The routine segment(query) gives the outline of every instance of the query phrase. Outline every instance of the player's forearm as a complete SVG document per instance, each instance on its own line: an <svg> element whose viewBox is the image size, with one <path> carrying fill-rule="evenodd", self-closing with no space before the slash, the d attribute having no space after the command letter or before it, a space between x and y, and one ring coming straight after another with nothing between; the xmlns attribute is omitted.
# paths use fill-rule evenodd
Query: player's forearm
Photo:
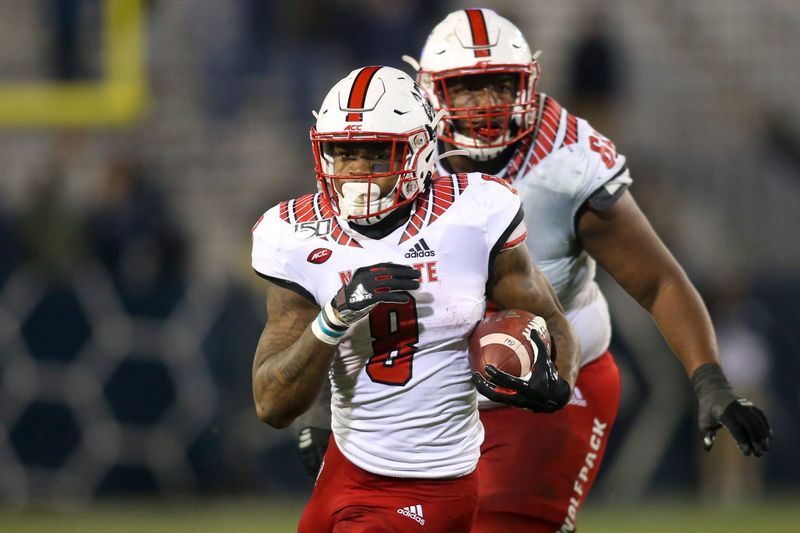
<svg viewBox="0 0 800 533"><path fill-rule="evenodd" d="M569 384L573 390L578 376L580 364L580 353L579 344L566 316L559 312L554 312L550 317L546 317L547 324L556 353L556 358L555 362L559 373Z"/></svg>
<svg viewBox="0 0 800 533"><path fill-rule="evenodd" d="M706 307L697 291L682 271L680 274L660 283L654 297L649 304L642 304L652 315L667 343L685 368L687 375L691 376L698 367L710 363L719 363L717 346L713 327Z"/></svg>
<svg viewBox="0 0 800 533"><path fill-rule="evenodd" d="M308 326L296 341L281 351L275 351L275 343L271 342L268 334L263 335L258 347L253 375L254 400L259 418L266 423L274 427L286 427L298 416L307 410L312 404L322 388L327 377L336 346L322 342L315 335Z"/></svg>

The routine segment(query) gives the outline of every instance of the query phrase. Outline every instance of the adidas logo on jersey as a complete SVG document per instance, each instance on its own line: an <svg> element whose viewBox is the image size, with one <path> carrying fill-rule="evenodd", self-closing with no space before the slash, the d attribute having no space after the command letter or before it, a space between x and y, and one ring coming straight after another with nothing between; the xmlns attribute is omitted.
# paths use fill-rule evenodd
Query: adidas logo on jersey
<svg viewBox="0 0 800 533"><path fill-rule="evenodd" d="M421 525L425 525L425 519L423 518L423 514L422 505L419 504L397 509L397 513L410 518L416 521Z"/></svg>
<svg viewBox="0 0 800 533"><path fill-rule="evenodd" d="M579 387L576 386L573 391L573 395L567 405L576 405L582 407L587 407L587 402L581 391Z"/></svg>
<svg viewBox="0 0 800 533"><path fill-rule="evenodd" d="M427 244L424 239L420 239L420 241L413 246L405 255L406 259L407 258L435 257L435 251L431 250Z"/></svg>

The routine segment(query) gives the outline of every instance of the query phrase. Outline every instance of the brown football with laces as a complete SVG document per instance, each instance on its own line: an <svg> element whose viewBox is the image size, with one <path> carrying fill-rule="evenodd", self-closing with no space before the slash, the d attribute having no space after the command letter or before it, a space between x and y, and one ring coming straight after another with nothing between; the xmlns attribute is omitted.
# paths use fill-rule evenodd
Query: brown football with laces
<svg viewBox="0 0 800 533"><path fill-rule="evenodd" d="M485 365L491 365L502 371L525 380L529 378L538 358L543 355L549 357L551 342L549 332L544 319L526 311L513 309L501 311L488 316L478 323L471 336L469 348L469 358L470 368L484 377L490 379L485 370ZM539 349L531 340L531 334L539 336L548 350L548 354L539 354Z"/></svg>

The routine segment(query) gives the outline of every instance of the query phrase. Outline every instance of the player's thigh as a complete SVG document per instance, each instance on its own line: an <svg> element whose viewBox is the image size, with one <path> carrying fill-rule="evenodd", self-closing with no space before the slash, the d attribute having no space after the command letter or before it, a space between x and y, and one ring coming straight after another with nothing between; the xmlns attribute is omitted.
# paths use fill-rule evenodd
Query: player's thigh
<svg viewBox="0 0 800 533"><path fill-rule="evenodd" d="M311 497L301 518L299 529L300 533L315 533L327 531L345 532L416 531L422 526L427 533L469 532L477 510L478 490L478 476L476 472L459 478L438 480L392 478L372 474L357 467L344 458L332 439L325 457L325 462Z"/></svg>
<svg viewBox="0 0 800 533"><path fill-rule="evenodd" d="M395 501L389 506L363 506L355 505L346 507L334 517L333 533L383 533L424 531L428 533L469 533L473 526L477 502L477 492L470 504L461 499L450 501L428 502L397 508ZM410 513L409 509L422 508L421 514L416 510ZM413 501L423 501L418 498Z"/></svg>
<svg viewBox="0 0 800 533"><path fill-rule="evenodd" d="M574 515L591 487L598 470L619 404L619 372L612 357L608 354L581 369L573 399L566 408L551 414L536 414L513 408L501 408L482 411L480 416L486 432L479 465L480 479L480 491L478 523L484 523L487 513L503 513L526 516L561 523L570 515Z"/></svg>
<svg viewBox="0 0 800 533"><path fill-rule="evenodd" d="M427 488L420 490L414 481L409 480L398 483L396 488L386 487L379 491L372 491L369 505L354 503L343 508L333 516L333 532L409 532L424 531L428 533L440 533L469 532L472 527L477 509L477 480L463 484L464 489L452 494L449 487L437 491L435 483L421 482Z"/></svg>

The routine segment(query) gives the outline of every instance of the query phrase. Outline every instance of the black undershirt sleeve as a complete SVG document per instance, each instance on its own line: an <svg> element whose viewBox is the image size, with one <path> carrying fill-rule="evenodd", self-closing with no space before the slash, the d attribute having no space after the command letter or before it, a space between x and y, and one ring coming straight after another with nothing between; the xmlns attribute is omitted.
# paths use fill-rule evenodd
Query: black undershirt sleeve
<svg viewBox="0 0 800 533"><path fill-rule="evenodd" d="M574 231L577 236L580 218L589 210L597 212L605 210L612 206L629 188L629 184L622 183L613 193L609 193L605 186L610 182L628 170L627 165L623 165L621 169L594 192L589 197L581 206L575 214L574 223Z"/></svg>
<svg viewBox="0 0 800 533"><path fill-rule="evenodd" d="M290 290L298 294L316 305L319 305L314 296L307 290L299 284L289 281L263 274L254 269L257 275L266 280L279 286Z"/></svg>
<svg viewBox="0 0 800 533"><path fill-rule="evenodd" d="M495 243L490 252L488 267L489 276L491 277L495 260L499 253L511 234L524 219L524 212L521 205L514 218Z"/></svg>

